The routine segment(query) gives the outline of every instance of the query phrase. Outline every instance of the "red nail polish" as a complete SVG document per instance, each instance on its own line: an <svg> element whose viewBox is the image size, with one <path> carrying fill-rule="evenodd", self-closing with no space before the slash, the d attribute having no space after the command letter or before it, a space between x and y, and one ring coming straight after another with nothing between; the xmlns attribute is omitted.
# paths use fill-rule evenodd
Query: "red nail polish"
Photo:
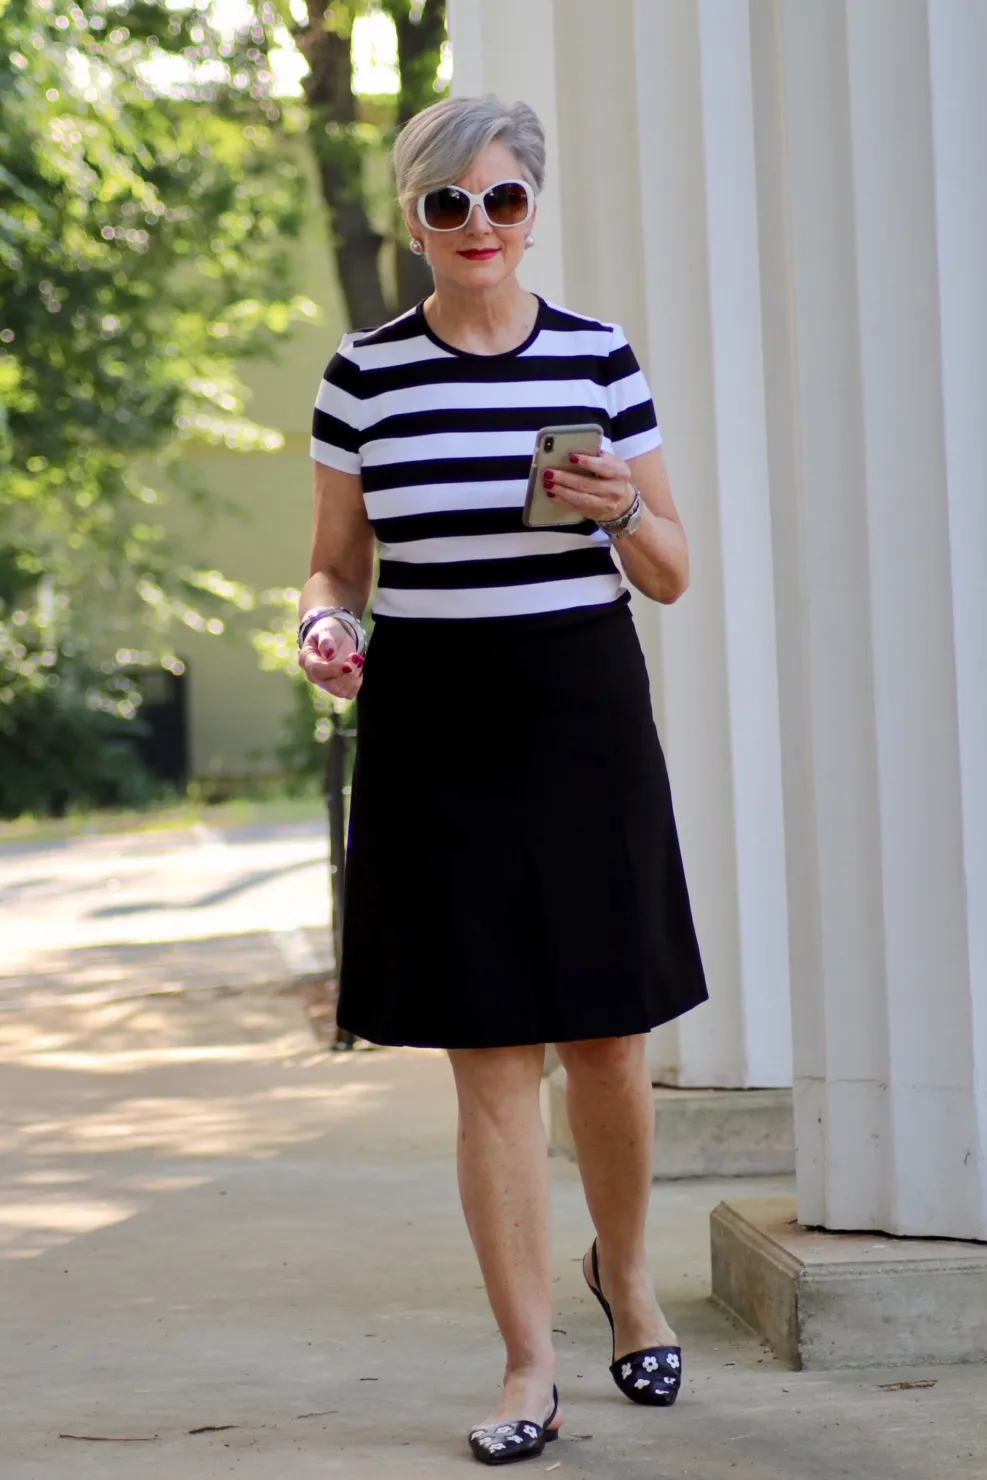
<svg viewBox="0 0 987 1480"><path fill-rule="evenodd" d="M344 664L341 671L345 674L350 674L353 670L351 664Z"/></svg>
<svg viewBox="0 0 987 1480"><path fill-rule="evenodd" d="M558 496L553 492L547 490L547 497L554 500Z"/></svg>
<svg viewBox="0 0 987 1480"><path fill-rule="evenodd" d="M546 471L543 475L543 482L546 489L552 488L554 484L554 473L550 471Z"/></svg>
<svg viewBox="0 0 987 1480"><path fill-rule="evenodd" d="M574 464L579 464L580 460L580 456L574 453L570 453L569 458L570 462Z"/></svg>
<svg viewBox="0 0 987 1480"><path fill-rule="evenodd" d="M359 655L354 655L351 660L352 663L358 670L363 668L365 658Z"/></svg>

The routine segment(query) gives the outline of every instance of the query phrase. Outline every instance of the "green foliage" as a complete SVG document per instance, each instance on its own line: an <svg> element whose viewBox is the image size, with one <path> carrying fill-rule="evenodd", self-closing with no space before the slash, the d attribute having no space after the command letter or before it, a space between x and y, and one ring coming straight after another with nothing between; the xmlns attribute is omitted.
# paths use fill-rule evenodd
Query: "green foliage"
<svg viewBox="0 0 987 1480"><path fill-rule="evenodd" d="M15 705L0 702L0 818L15 818L26 814L61 816L71 807L143 806L161 795L164 789L146 770L135 747L141 724L135 717L140 694L131 680L112 664L107 673L93 663L86 652L74 650L39 652L43 681L20 686Z"/></svg>
<svg viewBox="0 0 987 1480"><path fill-rule="evenodd" d="M263 670L287 674L292 682L292 702L282 728L282 733L274 752L287 795L302 795L322 788L325 770L325 743L335 727L352 732L356 725L355 704L336 699L307 682L298 667L296 642L298 589L280 588L263 593L260 604L273 614L267 627L253 631L251 637ZM351 767L353 750L352 744L349 749Z"/></svg>
<svg viewBox="0 0 987 1480"><path fill-rule="evenodd" d="M0 0L0 772L20 775L18 757L46 752L70 796L86 786L76 764L87 722L102 743L109 725L132 724L137 701L121 684L126 662L94 663L80 653L139 646L169 663L181 628L219 632L228 611L252 605L251 595L216 572L195 570L175 556L159 520L165 472L189 441L274 451L282 438L248 419L235 361L270 353L313 306L293 293L291 257L305 207L304 181L284 141L304 123L298 111L277 106L269 96L266 54L278 17L269 5L250 29L225 39L210 28L206 5L176 10L160 0ZM52 735L61 726L76 739L60 749ZM15 806L8 784L0 808Z"/></svg>
<svg viewBox="0 0 987 1480"><path fill-rule="evenodd" d="M360 254L375 277L379 227L400 237L399 222L382 201L366 215L371 181L399 123L437 96L435 80L445 33L443 0L312 0L306 26L295 25L299 0L259 0L254 21L234 36L213 30L207 0L27 0L0 0L0 813L136 797L143 784L132 746L140 695L127 677L135 651L175 669L183 629L220 633L231 611L253 609L253 595L215 571L196 570L170 546L161 523L162 489L168 481L193 499L205 496L178 457L191 440L250 450L277 450L281 435L250 420L235 362L271 352L314 307L294 294L291 260L307 202L293 137L306 132L317 161L343 284L354 322L371 322ZM403 91L396 101L353 98L348 47L357 14L386 9L397 27ZM300 685L295 726L282 758L293 774L317 776L332 703ZM271 98L268 54L282 26L288 26L312 65L304 101L286 104ZM398 301L420 295L419 264L398 252Z"/></svg>
<svg viewBox="0 0 987 1480"><path fill-rule="evenodd" d="M337 712L322 702L327 696L300 678L292 683L292 703L284 721L280 738L274 749L280 777L287 796L304 795L323 790L326 764L326 742L336 726L346 731L355 730L355 714L351 715L352 705L342 706ZM352 745L347 750L352 767Z"/></svg>

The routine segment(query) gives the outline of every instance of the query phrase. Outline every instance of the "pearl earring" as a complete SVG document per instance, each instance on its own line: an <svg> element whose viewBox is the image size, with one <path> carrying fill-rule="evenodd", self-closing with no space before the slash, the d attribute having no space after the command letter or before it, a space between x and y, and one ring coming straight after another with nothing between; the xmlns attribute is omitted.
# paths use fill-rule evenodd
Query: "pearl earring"
<svg viewBox="0 0 987 1480"><path fill-rule="evenodd" d="M416 238L411 238L409 244L410 249L413 254L417 256L422 256L424 253L424 248L422 242Z"/></svg>
<svg viewBox="0 0 987 1480"><path fill-rule="evenodd" d="M533 235L529 233L524 240L525 249L529 249L535 245L535 239Z"/></svg>

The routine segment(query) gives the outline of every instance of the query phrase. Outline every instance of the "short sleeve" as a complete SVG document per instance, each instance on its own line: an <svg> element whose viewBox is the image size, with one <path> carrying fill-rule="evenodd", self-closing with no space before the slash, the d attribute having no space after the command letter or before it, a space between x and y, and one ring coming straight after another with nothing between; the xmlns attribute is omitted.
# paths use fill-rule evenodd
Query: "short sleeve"
<svg viewBox="0 0 987 1480"><path fill-rule="evenodd" d="M361 401L359 395L359 368L348 355L349 339L345 336L325 372L318 393L313 414L311 456L315 461L343 472L359 474L362 466L361 449Z"/></svg>
<svg viewBox="0 0 987 1480"><path fill-rule="evenodd" d="M631 347L620 326L614 326L612 344L607 363L607 390L608 408L611 421L611 440L615 454L625 461L658 448L662 439L649 386Z"/></svg>

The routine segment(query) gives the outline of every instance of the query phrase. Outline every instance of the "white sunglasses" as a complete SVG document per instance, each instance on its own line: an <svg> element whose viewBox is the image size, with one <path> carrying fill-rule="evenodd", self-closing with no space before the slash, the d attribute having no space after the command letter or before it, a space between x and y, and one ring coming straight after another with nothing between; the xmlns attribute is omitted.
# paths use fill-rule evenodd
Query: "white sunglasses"
<svg viewBox="0 0 987 1480"><path fill-rule="evenodd" d="M453 184L421 194L417 203L417 214L422 225L433 232L448 232L461 229L466 226L474 209L479 207L491 228L521 227L529 221L534 211L534 193L529 184L520 180L505 180L488 187L484 192L475 194Z"/></svg>

